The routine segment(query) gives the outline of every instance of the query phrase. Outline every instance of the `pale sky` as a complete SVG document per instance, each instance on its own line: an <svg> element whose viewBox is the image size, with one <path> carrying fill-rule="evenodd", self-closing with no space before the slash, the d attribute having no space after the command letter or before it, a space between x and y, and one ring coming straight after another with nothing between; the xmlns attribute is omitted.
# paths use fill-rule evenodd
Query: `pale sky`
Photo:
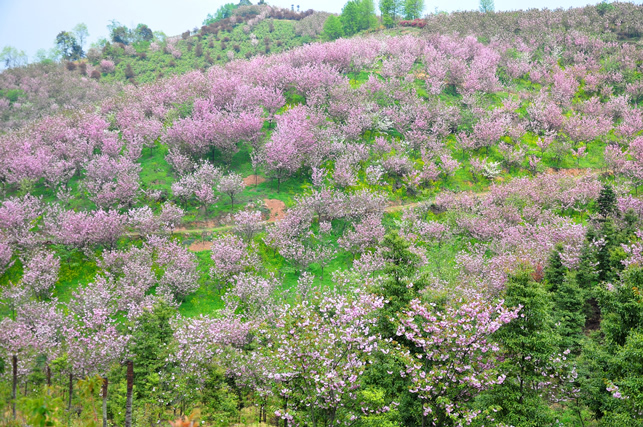
<svg viewBox="0 0 643 427"><path fill-rule="evenodd" d="M87 49L90 43L108 35L107 24L114 19L131 28L140 23L146 24L154 31L163 31L167 36L177 35L189 29L200 26L208 13L214 13L219 6L232 0L100 0L0 0L0 51L4 46L9 45L26 52L31 62L39 48L51 49L54 45L54 39L59 32L65 30L70 31L77 23L86 23L90 36L84 49ZM509 10L539 8L575 7L598 2L589 0L532 0L520 2L508 0L495 0L496 10ZM311 9L339 13L347 0L266 0L271 5L289 8L291 4L299 4L301 10ZM433 2L425 0L426 6L425 13L433 12L437 8L444 11L471 10L478 8L479 0L438 0ZM257 0L250 0L256 4ZM379 0L375 0L376 7Z"/></svg>

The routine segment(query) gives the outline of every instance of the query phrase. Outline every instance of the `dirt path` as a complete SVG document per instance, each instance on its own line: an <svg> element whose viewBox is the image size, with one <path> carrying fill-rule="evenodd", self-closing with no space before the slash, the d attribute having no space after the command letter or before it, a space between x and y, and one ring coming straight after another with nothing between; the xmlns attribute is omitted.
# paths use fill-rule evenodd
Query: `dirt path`
<svg viewBox="0 0 643 427"><path fill-rule="evenodd" d="M284 218L286 206L284 202L280 200L276 199L263 199L265 206L269 209L270 213L267 222L273 222Z"/></svg>
<svg viewBox="0 0 643 427"><path fill-rule="evenodd" d="M206 251L210 250L212 246L212 242L208 241L198 241L193 243L189 246L189 250L195 252L204 251Z"/></svg>
<svg viewBox="0 0 643 427"><path fill-rule="evenodd" d="M244 184L247 186L254 186L267 181L264 177L256 175L249 175L243 179Z"/></svg>

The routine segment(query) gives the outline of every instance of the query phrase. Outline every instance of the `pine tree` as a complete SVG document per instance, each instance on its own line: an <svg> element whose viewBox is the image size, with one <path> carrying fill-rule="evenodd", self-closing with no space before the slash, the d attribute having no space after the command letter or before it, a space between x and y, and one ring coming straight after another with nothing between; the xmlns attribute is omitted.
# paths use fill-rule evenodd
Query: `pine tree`
<svg viewBox="0 0 643 427"><path fill-rule="evenodd" d="M554 249L551 254L544 272L544 278L549 285L551 291L555 292L558 287L563 284L568 269L562 264L561 253L563 249L562 245L558 244Z"/></svg>
<svg viewBox="0 0 643 427"><path fill-rule="evenodd" d="M599 196L597 200L598 208L598 212L602 218L606 218L610 215L616 212L616 196L611 185L605 184L601 190Z"/></svg>
<svg viewBox="0 0 643 427"><path fill-rule="evenodd" d="M485 406L498 405L502 407L496 419L510 425L549 425L553 420L550 410L540 396L543 391L538 388L551 356L558 353L561 340L557 330L553 313L554 306L543 285L532 280L527 272L521 272L508 280L505 297L505 306L510 307L522 306L521 316L500 328L496 334L496 338L506 351L505 361L501 366L507 377L503 383L496 386L482 397Z"/></svg>

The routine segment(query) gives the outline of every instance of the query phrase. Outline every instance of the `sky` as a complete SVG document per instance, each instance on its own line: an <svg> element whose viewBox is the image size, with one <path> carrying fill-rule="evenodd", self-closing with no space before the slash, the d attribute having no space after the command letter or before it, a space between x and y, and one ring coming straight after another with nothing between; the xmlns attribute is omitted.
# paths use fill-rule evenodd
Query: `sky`
<svg viewBox="0 0 643 427"><path fill-rule="evenodd" d="M114 19L131 28L140 23L146 24L154 31L163 31L167 36L177 35L189 29L199 27L209 13L213 13L223 4L232 0L100 0L0 0L0 50L5 46L12 46L26 53L32 62L38 49L49 49L54 47L54 39L61 30L69 31L79 23L85 23L89 31L89 37L85 49L93 42L108 35L107 25ZM565 8L583 6L589 3L595 3L599 0L531 0L527 1L495 0L496 10L511 10L535 8ZM347 0L266 0L271 5L289 8L291 4L299 5L301 10L311 9L336 13L340 12ZM425 0L425 13L434 12L436 7L441 11L472 10L478 8L479 0L441 0L435 1ZM250 0L255 4L258 0Z"/></svg>

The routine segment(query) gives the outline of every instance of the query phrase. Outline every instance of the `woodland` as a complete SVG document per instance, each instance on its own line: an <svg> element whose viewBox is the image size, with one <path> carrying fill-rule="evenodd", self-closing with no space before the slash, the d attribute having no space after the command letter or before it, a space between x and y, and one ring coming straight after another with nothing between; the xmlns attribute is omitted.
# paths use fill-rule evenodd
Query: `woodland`
<svg viewBox="0 0 643 427"><path fill-rule="evenodd" d="M571 9L437 13L420 18L410 6L388 9L384 0L376 17L372 0L350 0L340 16L323 12L286 10L265 5L228 5L179 37L166 37L141 24L133 30L112 21L110 37L85 52L72 32L60 32L61 57L24 65L15 54L3 56L7 67L0 75L0 425L13 426L530 426L643 426L643 194L643 41L643 5L613 2Z"/></svg>

